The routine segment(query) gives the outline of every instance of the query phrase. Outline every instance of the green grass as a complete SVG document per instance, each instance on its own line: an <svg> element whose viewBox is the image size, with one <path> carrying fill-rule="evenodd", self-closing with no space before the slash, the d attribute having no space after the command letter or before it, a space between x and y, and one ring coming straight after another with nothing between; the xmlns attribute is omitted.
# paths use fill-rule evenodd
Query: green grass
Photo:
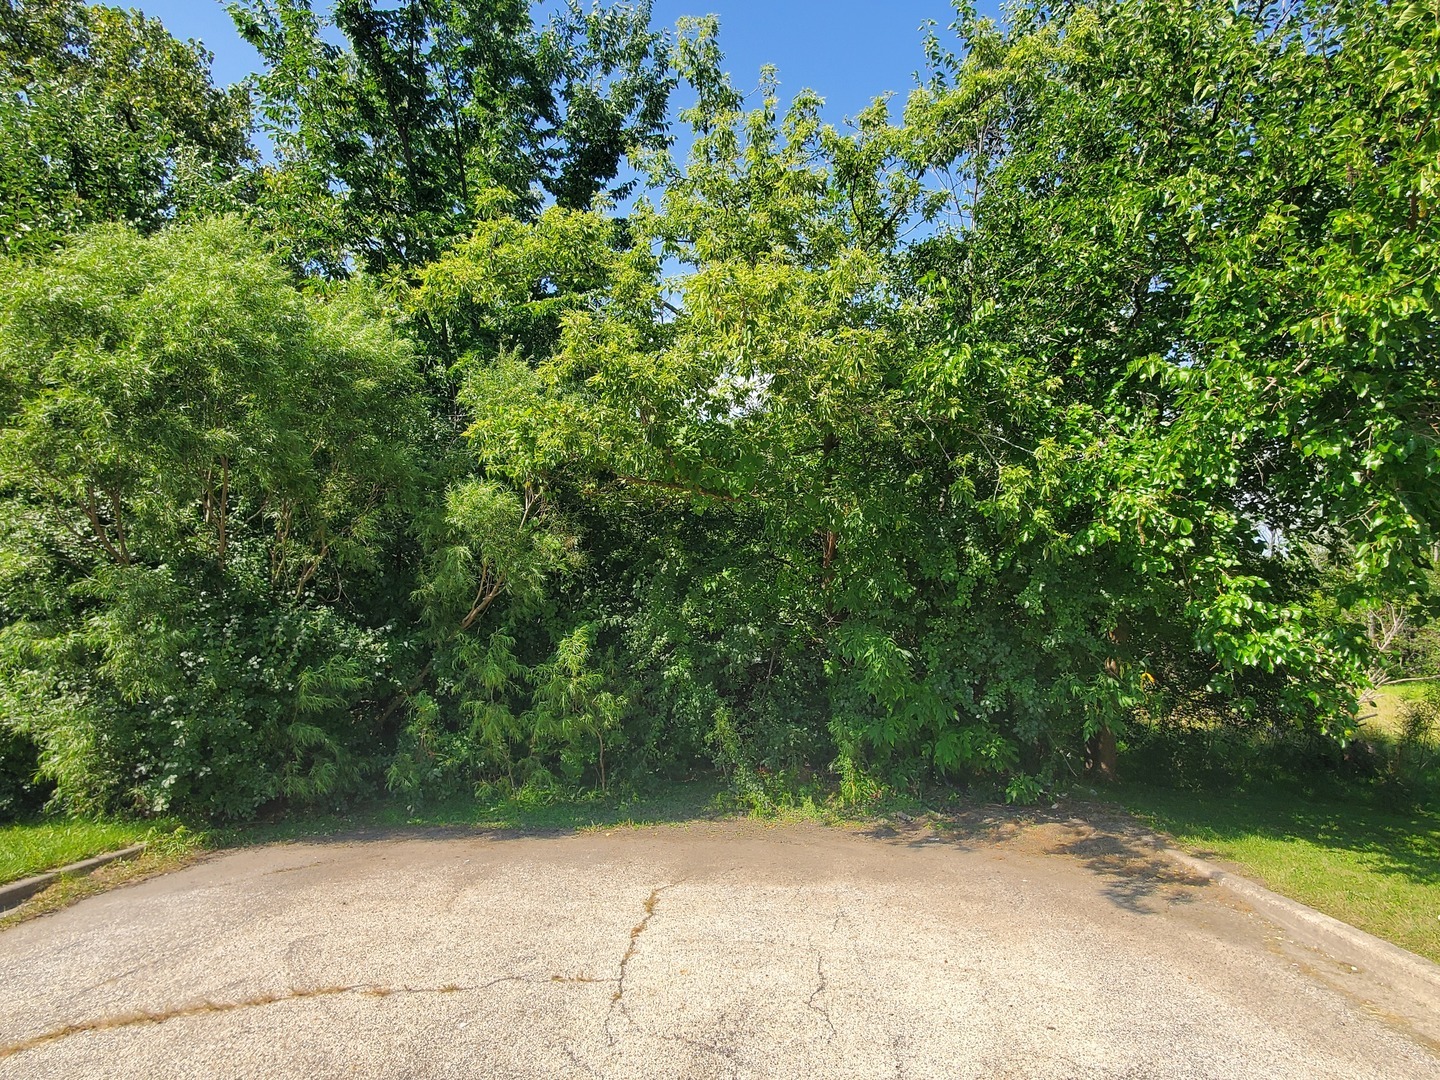
<svg viewBox="0 0 1440 1080"><path fill-rule="evenodd" d="M0 825L0 884L37 874L99 854L124 848L151 838L165 827L154 822L94 821L58 819L42 819L35 821Z"/></svg>
<svg viewBox="0 0 1440 1080"><path fill-rule="evenodd" d="M1402 728L1401 713L1405 703L1423 700L1436 684L1424 682L1410 683L1392 684L1365 692L1360 703L1360 713L1363 718L1360 727L1361 734L1367 737L1398 738ZM1428 737L1429 742L1434 743L1440 736L1440 732L1431 731Z"/></svg>
<svg viewBox="0 0 1440 1080"><path fill-rule="evenodd" d="M1440 811L1429 809L1394 810L1360 800L1332 801L1276 789L1255 792L1203 793L1130 785L1115 792L1118 801L1128 810L1167 833L1192 852L1227 863L1271 889L1440 963Z"/></svg>

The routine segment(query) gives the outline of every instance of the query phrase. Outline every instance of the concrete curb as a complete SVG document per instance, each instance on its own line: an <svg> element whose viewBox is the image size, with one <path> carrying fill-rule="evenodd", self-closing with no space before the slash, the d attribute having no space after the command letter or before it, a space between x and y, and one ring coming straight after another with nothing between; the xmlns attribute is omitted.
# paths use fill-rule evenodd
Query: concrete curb
<svg viewBox="0 0 1440 1080"><path fill-rule="evenodd" d="M1337 960L1362 970L1379 981L1440 1007L1440 965L1300 903L1275 893L1252 881L1224 870L1206 861L1161 844L1160 853L1170 861L1190 872L1243 897L1257 912L1294 934L1301 943L1318 948Z"/></svg>
<svg viewBox="0 0 1440 1080"><path fill-rule="evenodd" d="M146 844L141 843L119 851L111 852L71 864L43 874L0 885L0 912L14 908L62 877L71 876L84 876L103 866L113 862L137 857L146 850Z"/></svg>

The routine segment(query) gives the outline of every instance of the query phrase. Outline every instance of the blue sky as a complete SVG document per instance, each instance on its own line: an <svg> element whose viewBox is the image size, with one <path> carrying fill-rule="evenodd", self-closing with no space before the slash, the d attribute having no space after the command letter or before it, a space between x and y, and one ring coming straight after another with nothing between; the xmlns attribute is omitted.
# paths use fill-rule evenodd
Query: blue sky
<svg viewBox="0 0 1440 1080"><path fill-rule="evenodd" d="M834 0L799 2L795 0L655 0L654 21L657 26L672 26L682 14L717 14L721 20L721 38L734 84L744 89L755 86L761 66L768 63L779 68L782 97L786 100L802 88L813 88L827 100L826 118L837 124L886 90L898 91L901 102L913 83L912 74L925 66L919 26L929 18L945 27L954 16L947 0ZM215 55L215 81L226 84L240 79L260 65L257 54L238 37L219 0L129 0L149 15L160 18L178 38L199 38ZM981 10L993 12L996 5L993 1L981 3ZM317 0L316 8L328 9L327 0Z"/></svg>

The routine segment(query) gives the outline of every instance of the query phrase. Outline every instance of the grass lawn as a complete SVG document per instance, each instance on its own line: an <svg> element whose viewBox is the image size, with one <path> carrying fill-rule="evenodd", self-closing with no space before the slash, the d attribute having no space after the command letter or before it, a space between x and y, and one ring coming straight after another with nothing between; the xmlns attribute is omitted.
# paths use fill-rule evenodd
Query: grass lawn
<svg viewBox="0 0 1440 1080"><path fill-rule="evenodd" d="M1275 891L1440 963L1440 809L1393 810L1356 801L1334 802L1276 789L1254 792L1198 793L1128 784L1114 795L1125 808L1171 836L1190 851L1229 864Z"/></svg>
<svg viewBox="0 0 1440 1080"><path fill-rule="evenodd" d="M1362 734L1371 737L1377 736L1389 738L1398 737L1402 728L1401 711L1407 702L1420 700L1440 684L1425 682L1391 684L1365 692L1360 703L1360 713L1363 719L1360 726ZM1432 744L1440 735L1440 731L1430 731L1427 738Z"/></svg>
<svg viewBox="0 0 1440 1080"><path fill-rule="evenodd" d="M150 838L156 833L156 822L120 822L52 819L42 819L31 822L0 825L0 884L30 876L99 854L127 847Z"/></svg>

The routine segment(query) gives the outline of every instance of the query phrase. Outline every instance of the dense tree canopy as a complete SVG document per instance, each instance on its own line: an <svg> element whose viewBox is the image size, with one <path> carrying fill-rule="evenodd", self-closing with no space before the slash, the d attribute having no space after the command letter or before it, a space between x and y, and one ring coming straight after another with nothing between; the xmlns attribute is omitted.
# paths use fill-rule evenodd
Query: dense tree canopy
<svg viewBox="0 0 1440 1080"><path fill-rule="evenodd" d="M278 167L266 173L268 221L304 268L334 275L357 264L374 273L413 269L429 261L496 203L533 209L544 196L570 207L588 207L594 196L622 194L630 185L618 180L626 152L662 141L670 80L664 61L663 35L650 29L649 4L586 10L573 0L542 29L536 29L524 0L409 0L389 5L370 0L336 0L328 20L317 15L308 0L239 0L229 5L244 36L260 50L268 68L259 80L262 115L279 151ZM340 33L347 47L333 45L325 29Z"/></svg>
<svg viewBox="0 0 1440 1080"><path fill-rule="evenodd" d="M6 718L36 741L62 798L84 807L130 800L160 810L172 804L239 814L276 795L319 795L354 785L368 725L341 722L345 705L376 691L389 645L374 627L373 584L416 486L418 404L412 355L358 291L321 302L301 296L237 221L219 219L142 238L120 226L96 229L43 266L12 266L5 282L0 344L6 426L0 436L5 627L0 632L0 684Z"/></svg>
<svg viewBox="0 0 1440 1080"><path fill-rule="evenodd" d="M222 91L211 84L209 55L197 46L176 41L158 21L133 12L68 0L3 0L0 11L0 252L44 250L58 235L95 222L123 221L148 232L181 215L212 212L234 206L239 196L241 167L249 161L250 103L243 87Z"/></svg>
<svg viewBox="0 0 1440 1080"><path fill-rule="evenodd" d="M884 98L837 131L809 91L783 106L768 71L753 99L727 79L714 20L683 20L673 39L651 29L648 7L566 8L545 27L506 0L338 0L323 19L301 0L244 0L231 10L265 58L258 103L278 158L237 180L232 216L156 228L207 204L181 201L177 147L229 169L243 158L244 132L184 45L152 49L204 85L173 118L159 94L150 120L173 134L164 168L127 173L123 206L67 179L78 218L47 217L53 235L108 218L55 251L11 258L0 298L0 722L31 743L62 802L245 815L270 799L325 800L381 783L423 797L492 783L607 787L714 762L760 804L826 773L848 799L885 784L982 783L1024 801L1076 776L1113 770L1115 742L1138 723L1257 726L1341 745L1353 735L1355 690L1375 667L1380 612L1424 619L1440 522L1440 369L1435 366L1440 19L1422 3L1110 0L1017 7L1001 27L960 6L952 41L929 38L930 74L901 107ZM8 7L7 71L62 53L108 72L104 48L34 45L56 5ZM684 162L671 156L665 108L681 84L695 141ZM70 24L156 35L154 23L68 6ZM621 216L613 205L634 177L645 185ZM7 106L19 118L41 95L19 90Z"/></svg>

